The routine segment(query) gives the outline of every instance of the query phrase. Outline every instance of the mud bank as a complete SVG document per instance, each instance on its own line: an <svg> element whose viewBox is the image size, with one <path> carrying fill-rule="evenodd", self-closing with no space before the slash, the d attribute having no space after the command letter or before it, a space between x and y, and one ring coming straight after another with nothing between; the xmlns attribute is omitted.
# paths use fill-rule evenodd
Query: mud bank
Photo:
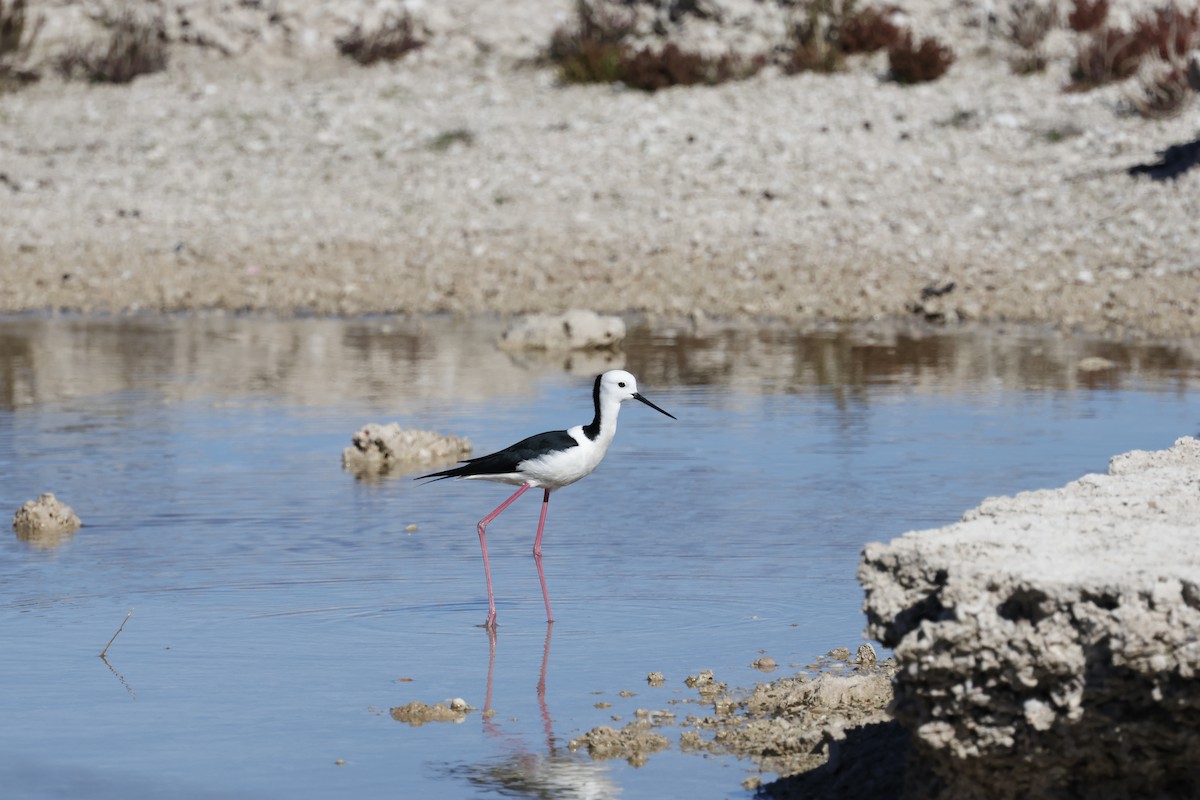
<svg viewBox="0 0 1200 800"><path fill-rule="evenodd" d="M730 687L707 669L682 681L694 694L671 700L667 708L640 708L620 728L600 724L569 741L571 752L585 752L596 760L623 759L634 766L642 766L657 752L672 747L673 735L680 751L694 754L734 756L752 764L756 771L794 777L763 788L773 796L838 784L846 768L841 762L847 743L853 752L862 736L874 736L881 729L888 733L889 748L900 756L900 762L891 757L875 765L881 791L897 783L905 748L903 733L897 730L887 709L893 697L891 680L896 664L890 659L879 661L872 646L864 643L853 658L847 648L836 648L799 673L746 688ZM864 785L865 772L859 763L851 771L858 786ZM650 686L662 687L663 675L651 672L647 679ZM762 779L754 774L742 783L747 788L759 788Z"/></svg>
<svg viewBox="0 0 1200 800"><path fill-rule="evenodd" d="M867 546L859 569L871 634L896 651L894 715L911 735L916 759L907 783L910 796L967 798L1195 796L1200 789L1200 730L1196 711L1200 708L1200 551L1194 546L1200 512L1200 441L1186 436L1166 451L1125 453L1110 460L1109 475L1088 475L1061 488L990 499L954 525Z"/></svg>

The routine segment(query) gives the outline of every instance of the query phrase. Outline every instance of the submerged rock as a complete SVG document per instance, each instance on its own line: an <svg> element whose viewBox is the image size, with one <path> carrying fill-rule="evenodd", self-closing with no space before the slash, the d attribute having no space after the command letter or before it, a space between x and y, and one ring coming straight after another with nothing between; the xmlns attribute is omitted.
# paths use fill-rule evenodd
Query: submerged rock
<svg viewBox="0 0 1200 800"><path fill-rule="evenodd" d="M1108 475L1088 475L1064 487L987 500L957 524L866 547L859 570L871 634L896 651L895 718L911 732L923 775L909 776L911 796L964 798L1197 796L1200 792L1200 549L1196 545L1200 505L1200 441L1185 436L1167 451L1126 453L1111 460Z"/></svg>

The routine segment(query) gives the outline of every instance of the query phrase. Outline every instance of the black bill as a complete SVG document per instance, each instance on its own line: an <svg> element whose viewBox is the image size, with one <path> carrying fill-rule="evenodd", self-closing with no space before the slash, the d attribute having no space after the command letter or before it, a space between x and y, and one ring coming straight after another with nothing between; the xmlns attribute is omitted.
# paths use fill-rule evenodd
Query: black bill
<svg viewBox="0 0 1200 800"><path fill-rule="evenodd" d="M653 403L639 393L634 393L633 398L641 402L667 416L673 419L677 419L676 417Z"/></svg>

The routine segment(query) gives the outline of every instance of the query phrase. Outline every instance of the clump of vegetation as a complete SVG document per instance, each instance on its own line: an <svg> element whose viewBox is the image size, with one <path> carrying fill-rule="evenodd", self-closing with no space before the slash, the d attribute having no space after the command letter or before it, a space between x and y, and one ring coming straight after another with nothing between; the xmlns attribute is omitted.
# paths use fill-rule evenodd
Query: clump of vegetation
<svg viewBox="0 0 1200 800"><path fill-rule="evenodd" d="M1117 29L1103 27L1095 30L1078 45L1075 60L1071 67L1071 79L1070 90L1085 91L1109 83L1126 79L1135 74L1141 61L1147 50L1147 44L1143 37Z"/></svg>
<svg viewBox="0 0 1200 800"><path fill-rule="evenodd" d="M1017 0L1011 6L1005 29L1006 38L1019 48L1018 54L1009 59L1010 66L1016 74L1030 74L1044 71L1047 65L1047 58L1042 49L1043 42L1051 30L1058 26L1057 5L1039 0Z"/></svg>
<svg viewBox="0 0 1200 800"><path fill-rule="evenodd" d="M562 79L568 83L611 83L621 80L622 64L628 57L628 47L625 41L633 28L629 20L616 14L601 12L582 2L577 5L577 21L575 27L563 26L554 32L546 55L549 61L557 65Z"/></svg>
<svg viewBox="0 0 1200 800"><path fill-rule="evenodd" d="M125 5L119 12L100 20L109 30L108 43L71 47L58 60L58 68L65 78L83 77L94 82L127 83L139 76L160 71L167 67L168 57L166 26L161 12L150 14L140 13Z"/></svg>
<svg viewBox="0 0 1200 800"><path fill-rule="evenodd" d="M806 71L832 72L841 68L847 56L887 49L891 76L897 82L908 84L935 80L946 72L955 59L953 51L933 38L926 38L915 44L912 34L891 20L899 9L895 6L858 8L855 0L809 0L798 23L792 28L792 44L783 68L790 74Z"/></svg>
<svg viewBox="0 0 1200 800"><path fill-rule="evenodd" d="M1083 33L1093 30L1101 25L1106 20L1109 10L1109 0L1074 0L1072 11L1068 14L1068 26L1077 33Z"/></svg>
<svg viewBox="0 0 1200 800"><path fill-rule="evenodd" d="M1181 114L1197 88L1189 81L1189 70L1185 67L1156 59L1158 63L1150 67L1147 74L1140 82L1139 91L1129 99L1136 111L1143 117L1153 119L1171 118Z"/></svg>
<svg viewBox="0 0 1200 800"><path fill-rule="evenodd" d="M25 65L31 50L44 22L44 17L39 17L33 25L28 25L25 0L14 0L10 5L0 0L0 90L9 85L29 82L38 79L38 72Z"/></svg>
<svg viewBox="0 0 1200 800"><path fill-rule="evenodd" d="M896 43L902 35L902 29L891 20L892 15L898 12L899 8L894 5L882 8L868 7L855 11L843 19L838 30L838 38L843 52L847 54L871 53L886 49Z"/></svg>
<svg viewBox="0 0 1200 800"><path fill-rule="evenodd" d="M766 57L746 60L730 54L713 57L684 51L672 42L658 49L649 47L633 48L626 42L633 28L628 19L616 13L604 13L585 3L579 3L577 26L559 28L553 35L545 57L558 66L561 78L567 83L621 82L630 87L650 92L674 86L709 85L750 77L766 65Z"/></svg>
<svg viewBox="0 0 1200 800"><path fill-rule="evenodd" d="M893 7L879 8L875 7L857 8L854 0L809 0L792 28L789 47L784 64L785 73L792 74L806 71L833 72L841 68L847 55L875 52L895 45L902 37L902 31L890 18L897 9Z"/></svg>
<svg viewBox="0 0 1200 800"><path fill-rule="evenodd" d="M943 76L955 60L955 56L951 48L940 43L936 38L928 37L917 43L910 32L905 32L901 40L888 50L890 73L893 80L903 84L913 84L932 81Z"/></svg>
<svg viewBox="0 0 1200 800"><path fill-rule="evenodd" d="M557 66L565 83L618 82L649 92L676 85L709 85L750 77L770 63L779 64L788 75L808 71L833 72L842 68L848 56L885 50L895 51L893 73L902 83L932 80L944 73L954 59L953 52L932 38L916 43L894 20L898 6L858 6L858 0L776 0L782 5L798 5L792 13L786 45L772 52L747 57L730 54L711 56L686 51L671 41L660 47L633 47L634 17L631 0L619 4L578 0L575 24L556 30L547 49L546 59ZM698 12L682 10L678 14Z"/></svg>
<svg viewBox="0 0 1200 800"><path fill-rule="evenodd" d="M624 59L621 64L619 79L628 86L650 92L672 86L711 85L747 78L760 70L765 63L765 57L747 62L729 53L718 57L708 57L695 53L683 52L675 43L668 43L661 50L655 51L649 48L643 48Z"/></svg>
<svg viewBox="0 0 1200 800"><path fill-rule="evenodd" d="M396 61L408 53L424 46L425 42L416 35L414 19L407 12L399 15L388 14L377 28L366 32L362 25L357 25L346 35L336 39L335 43L340 53L365 66L381 61Z"/></svg>
<svg viewBox="0 0 1200 800"><path fill-rule="evenodd" d="M1157 9L1149 15L1136 18L1132 32L1108 27L1101 20L1079 45L1071 71L1071 89L1081 91L1128 78L1136 74L1144 58L1154 56L1172 65L1184 64L1190 50L1200 46L1200 7L1185 11L1169 4Z"/></svg>

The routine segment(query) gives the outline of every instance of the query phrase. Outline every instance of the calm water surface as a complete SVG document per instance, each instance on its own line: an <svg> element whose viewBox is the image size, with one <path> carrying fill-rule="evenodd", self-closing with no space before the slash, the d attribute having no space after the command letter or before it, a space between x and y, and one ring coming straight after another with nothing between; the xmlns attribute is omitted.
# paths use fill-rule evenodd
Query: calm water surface
<svg viewBox="0 0 1200 800"><path fill-rule="evenodd" d="M767 679L749 666L764 651L791 672L836 646L856 647L864 625L854 573L862 544L953 521L986 496L1062 485L1129 449L1158 449L1200 429L1195 355L1177 347L1129 346L1023 332L912 333L636 329L623 354L607 357L513 357L496 349L497 321L448 319L288 320L179 317L107 319L0 317L0 509L8 518L26 500L49 490L74 507L86 524L76 535L27 541L0 535L0 781L6 797L624 797L740 798L753 763L679 753L677 743L639 767L568 753L567 742L583 731L692 694L682 679L706 667L734 686ZM340 469L340 454L356 427L371 420L468 435L482 453L536 432L590 420L590 377L611 365L635 371L644 394L680 418L678 423L630 403L605 463L588 480L553 495L543 560L558 620L548 632L530 549L540 504L531 492L488 529L501 625L493 660L482 628L486 599L474 523L504 498L509 488L478 482L414 483L408 475L361 481ZM394 706L459 697L482 709L490 685L494 717L410 727L387 713ZM1116 362L1111 370L1081 371L1080 360L1096 355ZM96 657L131 608L134 614L103 660ZM661 689L645 684L650 670L667 675Z"/></svg>

